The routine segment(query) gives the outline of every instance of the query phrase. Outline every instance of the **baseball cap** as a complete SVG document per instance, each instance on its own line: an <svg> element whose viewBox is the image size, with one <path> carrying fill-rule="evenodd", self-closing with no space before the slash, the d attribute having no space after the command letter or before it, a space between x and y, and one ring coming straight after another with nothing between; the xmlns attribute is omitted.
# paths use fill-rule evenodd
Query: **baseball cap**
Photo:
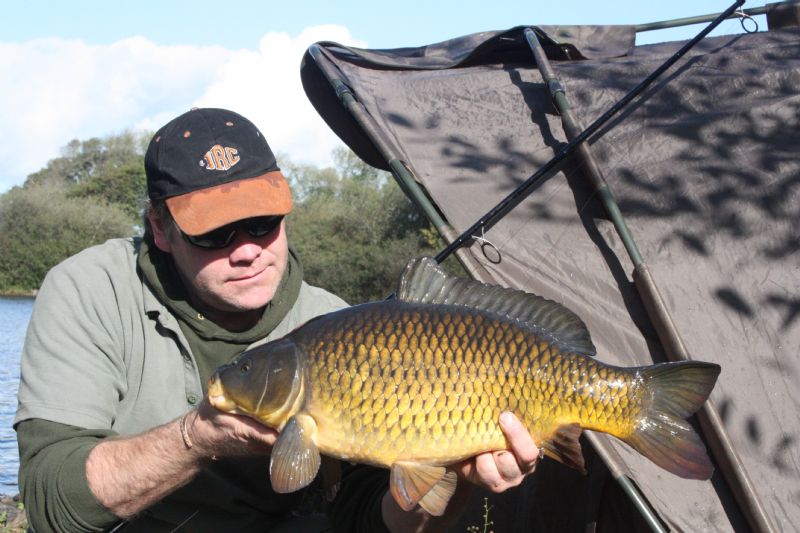
<svg viewBox="0 0 800 533"><path fill-rule="evenodd" d="M165 200L171 214L182 231L189 235L199 235L236 221L252 217L289 214L292 207L291 194L287 183L265 138L251 121L232 111L214 108L195 108L174 119L158 130L151 140L145 155L148 195L151 200Z"/></svg>

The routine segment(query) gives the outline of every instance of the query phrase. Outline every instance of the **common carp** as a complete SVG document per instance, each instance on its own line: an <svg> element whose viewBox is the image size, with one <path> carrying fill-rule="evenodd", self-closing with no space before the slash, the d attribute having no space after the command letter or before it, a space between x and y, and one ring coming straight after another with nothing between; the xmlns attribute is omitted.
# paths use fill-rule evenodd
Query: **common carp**
<svg viewBox="0 0 800 533"><path fill-rule="evenodd" d="M685 478L706 479L714 472L702 441L686 420L708 398L721 368L716 364L692 361L626 368L607 365L593 358L595 351L587 328L577 315L555 302L531 294L446 275L430 257L410 261L401 277L396 298L354 306L315 318L283 338L245 352L228 365L219 368L208 384L209 401L220 410L249 416L280 432L271 454L270 479L276 492L292 492L312 482L320 466L320 454L390 469L390 490L400 506L408 511L418 504L433 515L441 515L456 487L457 475L448 466L483 452L508 448L498 420L502 411L511 411L519 418L548 457L585 472L578 436L583 428L612 434L669 472Z"/></svg>

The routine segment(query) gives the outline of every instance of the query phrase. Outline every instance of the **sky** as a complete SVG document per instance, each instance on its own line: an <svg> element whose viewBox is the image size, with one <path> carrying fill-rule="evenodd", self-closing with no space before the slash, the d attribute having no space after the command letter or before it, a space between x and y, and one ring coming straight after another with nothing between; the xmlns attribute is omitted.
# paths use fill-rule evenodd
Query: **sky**
<svg viewBox="0 0 800 533"><path fill-rule="evenodd" d="M259 126L275 152L298 164L329 165L333 149L342 145L307 100L300 81L299 66L304 51L315 42L332 41L351 46L378 49L421 46L480 31L501 30L521 25L582 24L639 24L722 12L734 2L703 0L674 0L670 2L571 0L548 2L508 0L410 0L388 3L362 0L288 1L243 0L230 2L150 0L120 1L0 0L4 17L0 37L0 151L0 194L24 182L27 175L44 167L73 139L84 140L132 131L152 131L193 107L224 107L241 113ZM704 25L638 34L637 44L692 38ZM714 34L743 32L739 21L726 21ZM744 9L763 7L765 0L745 2ZM764 16L756 16L756 21L765 29Z"/></svg>

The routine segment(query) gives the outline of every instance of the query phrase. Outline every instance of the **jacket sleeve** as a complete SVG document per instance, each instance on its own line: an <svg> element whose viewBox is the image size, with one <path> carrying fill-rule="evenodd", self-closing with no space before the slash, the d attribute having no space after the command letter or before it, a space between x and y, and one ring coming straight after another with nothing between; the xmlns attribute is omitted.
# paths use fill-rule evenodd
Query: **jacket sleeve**
<svg viewBox="0 0 800 533"><path fill-rule="evenodd" d="M30 529L39 533L71 531L78 532L92 532L103 531L121 520L99 503L90 490L86 476L85 464L90 451L101 439L114 435L112 430L89 430L40 419L29 419L18 423L16 428L20 454L19 482L21 499L24 503Z"/></svg>
<svg viewBox="0 0 800 533"><path fill-rule="evenodd" d="M112 284L89 253L79 258L72 257L50 271L42 284L30 321L21 359L21 373L18 408L15 423L20 451L20 492L32 529L40 533L50 531L99 531L119 520L99 505L89 489L85 469L87 455L98 441L115 433L111 428L118 402L126 387L122 340L124 336Z"/></svg>
<svg viewBox="0 0 800 533"><path fill-rule="evenodd" d="M332 504L330 514L335 531L345 531L357 533L390 533L382 518L382 499L389 487L389 471L371 466L356 464L351 465L345 463L343 467L341 486Z"/></svg>
<svg viewBox="0 0 800 533"><path fill-rule="evenodd" d="M20 362L19 402L15 422L31 419L43 419L83 428L110 428L117 415L119 401L127 392L125 360L125 332L114 286L103 273L103 269L88 263L92 256L74 257L53 268L45 278L36 300L30 320Z"/></svg>

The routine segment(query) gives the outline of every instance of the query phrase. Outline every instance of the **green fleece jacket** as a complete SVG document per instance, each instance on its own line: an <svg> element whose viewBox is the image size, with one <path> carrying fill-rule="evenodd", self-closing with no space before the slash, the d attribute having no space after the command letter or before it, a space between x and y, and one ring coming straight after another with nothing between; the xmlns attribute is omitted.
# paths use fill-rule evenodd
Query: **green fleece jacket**
<svg viewBox="0 0 800 533"><path fill-rule="evenodd" d="M340 298L302 282L302 267L293 253L283 281L259 324L247 332L231 333L198 315L186 300L169 258L136 239L116 239L86 250L58 265L48 274L37 297L22 356L19 406L15 421L20 449L20 488L30 524L35 531L108 531L121 521L96 501L89 490L85 474L85 460L100 438L133 435L173 420L200 402L210 371L245 349L282 336L313 317L347 305ZM314 490L285 495L274 494L268 481L268 458L258 457L214 462L189 483L121 527L118 531L172 531L182 523L181 531L266 531L309 506ZM380 497L387 486L386 472L365 467L347 468L339 498L333 506L333 521L341 531L385 531L380 516Z"/></svg>

